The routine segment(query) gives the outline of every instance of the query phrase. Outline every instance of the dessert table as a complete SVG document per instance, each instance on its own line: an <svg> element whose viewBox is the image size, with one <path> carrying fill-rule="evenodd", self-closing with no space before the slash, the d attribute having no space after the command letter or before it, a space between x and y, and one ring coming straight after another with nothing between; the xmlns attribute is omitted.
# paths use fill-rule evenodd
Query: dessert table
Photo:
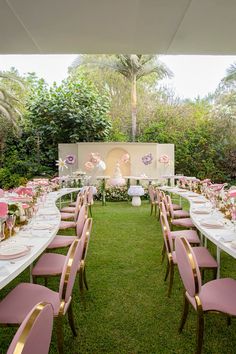
<svg viewBox="0 0 236 354"><path fill-rule="evenodd" d="M40 255L47 247L56 235L59 229L61 219L59 210L56 205L57 200L66 195L71 193L78 192L81 188L62 188L61 190L47 194L45 202L40 205L37 213L30 221L28 225L23 226L14 236L5 240L0 243L0 290L9 283L28 267L32 265L33 261L37 259Z"/></svg>
<svg viewBox="0 0 236 354"><path fill-rule="evenodd" d="M216 209L212 207L211 202L203 196L193 192L186 190L181 189L176 187L172 188L168 186L164 186L159 188L166 192L176 194L189 201L190 205L190 216L193 222L196 227L205 238L205 246L208 238L216 247L217 254L218 270L217 277L220 277L220 256L222 250L234 258L236 258L236 232L234 227L231 221L225 218L223 213Z"/></svg>

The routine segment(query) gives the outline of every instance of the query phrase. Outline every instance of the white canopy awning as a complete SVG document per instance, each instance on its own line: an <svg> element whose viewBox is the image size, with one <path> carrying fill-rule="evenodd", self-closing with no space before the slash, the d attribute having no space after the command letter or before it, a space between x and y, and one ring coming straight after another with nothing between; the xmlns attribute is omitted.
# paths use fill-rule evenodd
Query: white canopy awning
<svg viewBox="0 0 236 354"><path fill-rule="evenodd" d="M0 0L0 54L30 54L103 53L147 53L170 54L236 54L236 0L231 0Z"/></svg>

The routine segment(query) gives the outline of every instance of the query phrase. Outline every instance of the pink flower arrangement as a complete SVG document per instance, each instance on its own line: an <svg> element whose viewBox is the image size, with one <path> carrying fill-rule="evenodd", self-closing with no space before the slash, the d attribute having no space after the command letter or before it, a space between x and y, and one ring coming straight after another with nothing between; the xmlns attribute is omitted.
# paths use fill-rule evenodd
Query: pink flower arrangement
<svg viewBox="0 0 236 354"><path fill-rule="evenodd" d="M152 163L153 157L151 153L147 153L149 154L145 154L142 158L142 162L146 165L148 165Z"/></svg>
<svg viewBox="0 0 236 354"><path fill-rule="evenodd" d="M65 162L69 165L74 165L76 161L76 156L72 154L70 154L66 156L66 158Z"/></svg>
<svg viewBox="0 0 236 354"><path fill-rule="evenodd" d="M170 159L168 155L165 154L161 156L160 155L159 162L165 164L169 164L170 163Z"/></svg>

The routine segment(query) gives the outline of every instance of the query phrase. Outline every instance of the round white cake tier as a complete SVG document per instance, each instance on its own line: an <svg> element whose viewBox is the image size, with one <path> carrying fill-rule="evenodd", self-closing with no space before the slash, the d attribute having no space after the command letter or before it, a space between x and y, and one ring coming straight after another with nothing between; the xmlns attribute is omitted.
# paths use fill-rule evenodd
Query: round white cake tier
<svg viewBox="0 0 236 354"><path fill-rule="evenodd" d="M113 178L109 179L109 184L112 186L122 186L126 184L126 182L124 178L120 178L121 177L117 178Z"/></svg>

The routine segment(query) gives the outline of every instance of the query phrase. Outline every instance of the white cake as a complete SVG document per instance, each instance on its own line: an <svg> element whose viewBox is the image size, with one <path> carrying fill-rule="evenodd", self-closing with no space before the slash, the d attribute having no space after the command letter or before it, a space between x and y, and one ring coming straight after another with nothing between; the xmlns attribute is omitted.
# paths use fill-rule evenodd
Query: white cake
<svg viewBox="0 0 236 354"><path fill-rule="evenodd" d="M113 176L109 181L109 184L113 186L121 186L125 184L125 180L122 176L121 169L120 171L120 166L119 162L117 162L115 168Z"/></svg>

